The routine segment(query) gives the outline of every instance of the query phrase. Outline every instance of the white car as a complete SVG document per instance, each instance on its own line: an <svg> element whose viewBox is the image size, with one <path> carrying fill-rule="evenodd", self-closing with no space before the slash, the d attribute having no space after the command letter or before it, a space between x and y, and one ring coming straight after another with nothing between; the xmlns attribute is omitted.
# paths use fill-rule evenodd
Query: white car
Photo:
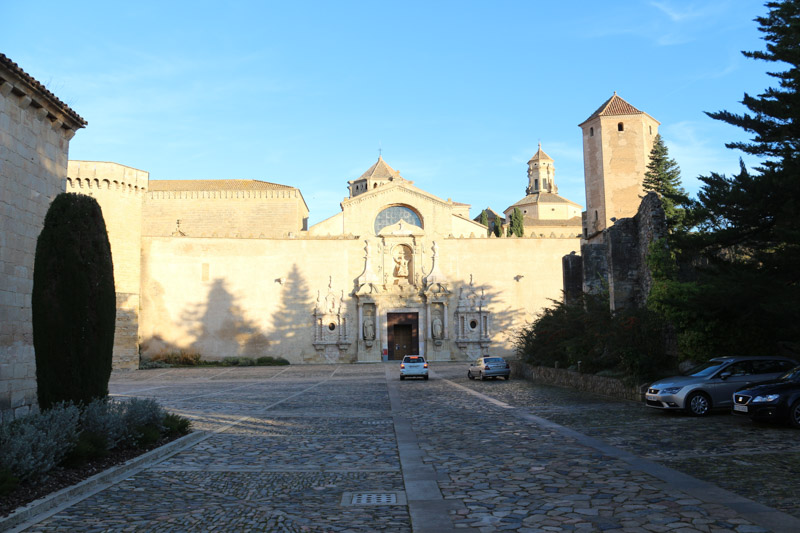
<svg viewBox="0 0 800 533"><path fill-rule="evenodd" d="M420 377L428 381L428 365L423 356L415 355L408 355L403 358L400 367L400 380L403 380L407 377Z"/></svg>

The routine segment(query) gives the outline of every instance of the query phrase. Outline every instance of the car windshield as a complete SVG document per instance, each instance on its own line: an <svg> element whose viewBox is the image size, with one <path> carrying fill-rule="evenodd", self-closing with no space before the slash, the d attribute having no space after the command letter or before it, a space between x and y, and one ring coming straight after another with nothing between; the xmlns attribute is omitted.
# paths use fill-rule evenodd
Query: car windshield
<svg viewBox="0 0 800 533"><path fill-rule="evenodd" d="M690 376L701 377L706 377L711 375L724 366L727 363L722 363L713 361L709 361L695 367L689 371L686 375Z"/></svg>
<svg viewBox="0 0 800 533"><path fill-rule="evenodd" d="M410 363L420 363L424 362L424 359L420 356L416 356L418 357L406 357L403 362Z"/></svg>
<svg viewBox="0 0 800 533"><path fill-rule="evenodd" d="M503 362L503 359L499 357L491 357L487 358L484 358L484 362L487 363L496 363Z"/></svg>
<svg viewBox="0 0 800 533"><path fill-rule="evenodd" d="M778 379L781 381L800 381L800 366L797 366L787 372Z"/></svg>

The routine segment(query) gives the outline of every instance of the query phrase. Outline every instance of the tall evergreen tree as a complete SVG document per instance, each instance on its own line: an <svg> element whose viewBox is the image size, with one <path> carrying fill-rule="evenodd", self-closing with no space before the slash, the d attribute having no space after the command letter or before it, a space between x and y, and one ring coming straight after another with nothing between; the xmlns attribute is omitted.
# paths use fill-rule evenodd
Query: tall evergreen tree
<svg viewBox="0 0 800 533"><path fill-rule="evenodd" d="M750 111L740 115L726 111L708 113L711 117L739 127L753 135L751 141L728 143L728 147L764 158L756 176L745 171L731 178L715 175L701 179L705 184L699 198L705 214L714 213L718 223L710 243L722 248L737 246L746 249L751 260L767 269L776 268L776 274L788 283L797 284L800 276L800 216L800 119L800 0L784 0L768 2L769 14L756 20L767 44L765 51L743 52L746 57L790 67L783 71L767 73L778 80L778 87L771 87L755 97L745 93L742 103Z"/></svg>
<svg viewBox="0 0 800 533"><path fill-rule="evenodd" d="M686 192L681 185L680 169L675 160L669 157L668 149L661 136L657 135L652 149L643 184L644 190L656 192L661 195L662 203L666 216L668 226L671 231L684 229L685 209L679 206L687 203L688 198Z"/></svg>
<svg viewBox="0 0 800 533"><path fill-rule="evenodd" d="M800 273L800 130L800 0L784 0L767 2L768 15L756 19L767 43L765 51L743 52L746 57L775 63L786 70L768 73L779 82L757 96L745 94L742 102L748 111L742 114L723 111L707 114L711 117L741 128L754 135L749 142L732 142L726 146L764 158L754 171L748 171L742 163L740 173L729 177L714 173L701 179L703 185L691 210L689 223L698 229L688 235L682 244L695 260L700 255L704 267L698 271L696 282L681 286L685 293L683 298L674 291L665 298L673 310L694 309L701 318L689 321L686 338L707 339L707 346L730 354L790 352L800 353Z"/></svg>
<svg viewBox="0 0 800 533"><path fill-rule="evenodd" d="M115 328L116 301L111 250L101 208L93 197L71 193L61 193L52 202L45 217L43 229L38 237L34 262L32 297L32 320L39 407L45 409L61 401L87 403L93 399L106 397L111 370Z"/></svg>
<svg viewBox="0 0 800 533"><path fill-rule="evenodd" d="M503 223L502 219L498 216L495 216L494 220L493 221L493 226L492 230L495 236L498 237L502 237L503 233L502 229Z"/></svg>
<svg viewBox="0 0 800 533"><path fill-rule="evenodd" d="M480 219L480 224L481 224L487 227L487 237L491 235L491 230L487 212L488 211L484 210L481 212Z"/></svg>
<svg viewBox="0 0 800 533"><path fill-rule="evenodd" d="M507 235L510 236L522 237L524 234L524 223L522 214L519 208L515 207L510 218L510 222L508 226Z"/></svg>

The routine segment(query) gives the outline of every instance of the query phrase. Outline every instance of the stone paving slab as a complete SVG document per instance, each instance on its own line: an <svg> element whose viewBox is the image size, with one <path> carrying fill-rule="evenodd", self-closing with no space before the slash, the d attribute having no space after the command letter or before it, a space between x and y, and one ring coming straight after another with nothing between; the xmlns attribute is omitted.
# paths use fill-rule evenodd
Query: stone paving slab
<svg viewBox="0 0 800 533"><path fill-rule="evenodd" d="M750 482L763 469L793 470L797 439L785 439L780 431L763 435L769 454L756 454L760 435L738 421L729 426L724 416L704 420L653 415L637 405L519 381L469 381L463 364L436 364L430 381L399 381L395 363L380 365L326 365L278 367L149 370L147 376L115 375L110 386L114 394L138 391L195 420L195 426L216 431L203 441L41 521L29 531L412 531L493 531L652 531L753 533L782 530L781 513L647 460L714 478L739 472L738 482ZM344 494L402 491L404 503L396 505L342 505ZM795 514L797 481L783 481L778 503ZM731 431L738 446L719 436L723 430ZM703 464L723 464L720 472ZM210 393L186 399L195 391Z"/></svg>

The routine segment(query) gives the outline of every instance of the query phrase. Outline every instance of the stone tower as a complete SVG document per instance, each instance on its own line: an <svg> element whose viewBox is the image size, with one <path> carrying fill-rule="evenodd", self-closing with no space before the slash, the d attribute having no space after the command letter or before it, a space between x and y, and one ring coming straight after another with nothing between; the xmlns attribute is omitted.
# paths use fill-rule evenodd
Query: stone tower
<svg viewBox="0 0 800 533"><path fill-rule="evenodd" d="M637 109L615 94L604 103L582 124L586 199L587 205L583 220L583 238L590 241L617 220L635 215L644 194L643 182L654 140L658 132L659 122L649 115Z"/></svg>
<svg viewBox="0 0 800 533"><path fill-rule="evenodd" d="M554 160L544 153L541 147L541 143L539 143L537 151L528 163L528 175L529 183L525 193L529 195L543 192L547 192L557 194L558 190L554 181Z"/></svg>

